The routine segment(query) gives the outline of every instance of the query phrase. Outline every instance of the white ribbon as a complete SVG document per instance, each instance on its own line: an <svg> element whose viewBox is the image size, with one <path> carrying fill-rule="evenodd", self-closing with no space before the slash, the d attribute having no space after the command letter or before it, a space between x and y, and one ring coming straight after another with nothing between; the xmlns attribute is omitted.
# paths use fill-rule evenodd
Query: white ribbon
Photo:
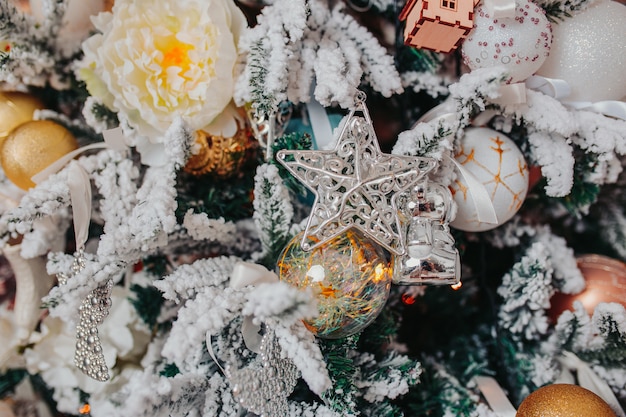
<svg viewBox="0 0 626 417"><path fill-rule="evenodd" d="M121 128L117 127L103 132L104 142L93 143L77 149L63 156L38 173L32 176L31 180L36 184L41 183L51 175L57 172L66 165L73 159L80 154L89 150L110 148L119 151L123 151L128 149L124 141Z"/></svg>
<svg viewBox="0 0 626 417"><path fill-rule="evenodd" d="M498 220L493 203L484 185L469 171L463 167L464 166L447 154L444 154L444 158L452 162L464 180L467 186L472 199L477 216L479 222L497 224ZM435 120L442 120L450 124L457 117L454 113L455 109L453 101L446 100L423 115L417 122L417 124L431 122ZM494 114L489 114L489 120Z"/></svg>
<svg viewBox="0 0 626 417"><path fill-rule="evenodd" d="M484 4L487 10L493 19L506 18L515 18L516 0L485 0Z"/></svg>
<svg viewBox="0 0 626 417"><path fill-rule="evenodd" d="M70 191L70 196L72 207L76 248L83 249L87 241L90 221L91 216L92 200L91 186L89 176L83 167L75 161L72 161L68 168L68 184Z"/></svg>
<svg viewBox="0 0 626 417"><path fill-rule="evenodd" d="M559 79L553 79L535 75L528 78L525 83L528 88L541 92L562 102L563 105L579 110L584 110L599 113L611 117L626 120L626 103L621 101L611 100L597 102L567 101L562 100L571 94L571 89L567 81Z"/></svg>
<svg viewBox="0 0 626 417"><path fill-rule="evenodd" d="M247 262L238 262L235 266L231 275L230 284L231 288L239 290L250 285L258 285L264 283L273 283L279 280L278 276L273 272L268 270L261 265ZM261 329L260 325L253 323L253 316L244 316L241 329L244 341L248 349L256 353L260 353L260 348L262 337L259 333Z"/></svg>
<svg viewBox="0 0 626 417"><path fill-rule="evenodd" d="M256 285L264 283L273 283L279 280L278 276L261 265L248 262L238 262L234 267L231 274L230 287L239 291L249 285ZM262 337L259 333L262 327L254 323L252 316L244 316L241 329L244 342L249 350L259 354ZM212 336L210 332L207 332L206 337L207 350L210 356L225 376L226 372L219 362L212 347Z"/></svg>
<svg viewBox="0 0 626 417"><path fill-rule="evenodd" d="M318 149L323 149L332 142L333 136L332 127L325 109L315 98L313 92L315 88L315 83L313 83L311 90L311 100L306 104L317 150Z"/></svg>
<svg viewBox="0 0 626 417"><path fill-rule="evenodd" d="M103 132L104 142L95 143L77 149L63 156L41 171L33 176L31 179L35 184L39 184L68 164L68 184L73 214L76 248L83 249L88 237L88 231L90 222L92 202L91 197L92 197L89 176L82 166L73 160L78 155L88 150L110 148L115 150L122 151L127 149L122 132L120 127Z"/></svg>
<svg viewBox="0 0 626 417"><path fill-rule="evenodd" d="M515 83L509 84L501 85L499 89L500 96L492 100L493 103L500 104L519 104L526 103L526 85L523 83Z"/></svg>
<svg viewBox="0 0 626 417"><path fill-rule="evenodd" d="M38 173L32 176L31 179L35 184L39 184L45 180L51 175L57 172L66 165L77 156L82 153L89 150L96 149L102 149L108 147L106 143L100 142L81 147L67 154L60 158Z"/></svg>
<svg viewBox="0 0 626 417"><path fill-rule="evenodd" d="M479 389L485 398L492 410L500 417L515 417L517 412L498 383L494 378L487 376L475 376L474 379Z"/></svg>
<svg viewBox="0 0 626 417"><path fill-rule="evenodd" d="M462 166L458 161L446 154L443 156L453 163L461 175L465 182L471 195L475 210L476 210L478 221L482 223L498 224L498 220L493 203L484 185L469 171Z"/></svg>
<svg viewBox="0 0 626 417"><path fill-rule="evenodd" d="M572 376L569 372L572 371L576 373L578 385L591 391L599 396L611 407L618 417L626 417L626 416L612 390L605 381L600 378L589 366L589 365L580 359L574 354L565 350L559 360L562 366L562 372L555 382L568 383Z"/></svg>
<svg viewBox="0 0 626 417"><path fill-rule="evenodd" d="M602 101L593 103L591 102L563 102L563 104L578 110L583 110L590 111L619 119L626 120L626 103L624 102L610 100L612 101Z"/></svg>
<svg viewBox="0 0 626 417"><path fill-rule="evenodd" d="M279 280L278 276L273 272L268 270L263 266L258 264L247 262L238 262L234 267L231 274L230 287L237 290L240 290L249 285L257 285L263 283L273 283Z"/></svg>
<svg viewBox="0 0 626 417"><path fill-rule="evenodd" d="M533 90L538 91L558 100L568 96L571 94L571 89L568 83L565 80L548 78L534 75L529 77L525 81L526 87Z"/></svg>

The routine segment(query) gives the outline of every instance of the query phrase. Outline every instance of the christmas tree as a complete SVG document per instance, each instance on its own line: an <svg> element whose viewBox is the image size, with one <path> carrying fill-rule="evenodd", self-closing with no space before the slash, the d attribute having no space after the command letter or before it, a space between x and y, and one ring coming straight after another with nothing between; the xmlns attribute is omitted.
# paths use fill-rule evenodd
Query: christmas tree
<svg viewBox="0 0 626 417"><path fill-rule="evenodd" d="M626 145L626 5L610 0L403 1L391 0L115 0L0 0L0 365L0 416L513 416L560 415L625 415L626 393L626 182L622 173ZM580 387L585 390L564 404L558 401Z"/></svg>

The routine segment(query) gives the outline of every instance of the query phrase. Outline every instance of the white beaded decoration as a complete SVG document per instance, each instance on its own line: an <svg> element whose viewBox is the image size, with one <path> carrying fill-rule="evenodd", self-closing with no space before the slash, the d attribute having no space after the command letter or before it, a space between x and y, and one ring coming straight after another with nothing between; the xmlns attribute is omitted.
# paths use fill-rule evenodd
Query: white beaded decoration
<svg viewBox="0 0 626 417"><path fill-rule="evenodd" d="M515 18L493 18L482 3L475 9L474 27L463 44L462 51L465 62L470 69L487 68L502 66L508 70L510 77L506 82L517 82L522 81L535 73L541 66L549 54L552 40L551 27L542 8L527 0L517 0Z"/></svg>

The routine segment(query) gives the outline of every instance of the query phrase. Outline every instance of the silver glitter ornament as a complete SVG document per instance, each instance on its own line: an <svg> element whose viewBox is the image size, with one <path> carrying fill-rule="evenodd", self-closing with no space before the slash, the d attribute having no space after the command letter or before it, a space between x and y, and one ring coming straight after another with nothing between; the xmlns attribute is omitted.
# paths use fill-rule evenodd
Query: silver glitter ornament
<svg viewBox="0 0 626 417"><path fill-rule="evenodd" d="M301 244L303 250L308 251L324 244L351 228L356 228L388 250L399 256L405 252L405 242L404 229L400 222L396 200L400 194L409 190L437 163L432 159L384 154L380 150L369 113L365 105L364 93L357 97L355 108L350 113L344 124L335 149L331 151L313 150L282 150L277 153L277 160L315 194L316 198L308 220Z"/></svg>
<svg viewBox="0 0 626 417"><path fill-rule="evenodd" d="M60 273L56 274L57 279L60 285L65 285L69 279L73 277L85 267L86 260L83 249L79 249L74 255L74 258L69 273Z"/></svg>
<svg viewBox="0 0 626 417"><path fill-rule="evenodd" d="M277 107L277 109L266 115L251 108L246 108L250 123L254 136L265 150L266 161L272 157L272 147L274 143L274 139L282 136L291 118L293 111L293 105L289 102L281 102Z"/></svg>
<svg viewBox="0 0 626 417"><path fill-rule="evenodd" d="M402 208L403 214L408 218L407 225L407 253L396 258L393 277L393 283L400 285L454 285L460 283L460 259L458 251L455 246L455 241L449 230L449 221L452 216L453 200L450 190L446 187L435 183L429 184L425 179L415 187Z"/></svg>
<svg viewBox="0 0 626 417"><path fill-rule="evenodd" d="M76 347L74 361L76 366L85 374L98 381L106 381L110 378L104 357L97 327L109 313L111 306L111 294L114 283L110 280L104 284L91 291L87 297L83 300L79 309L79 320L76 331ZM72 278L85 268L86 260L84 251L81 247L74 255L74 259L69 273L57 273L57 278L60 284L64 285Z"/></svg>
<svg viewBox="0 0 626 417"><path fill-rule="evenodd" d="M109 378L109 374L104 357L97 327L109 313L111 305L111 295L113 284L111 279L107 283L94 289L82 302L79 308L79 322L77 326L76 334L77 340L74 360L77 367L84 373L95 380L102 381L107 381Z"/></svg>
<svg viewBox="0 0 626 417"><path fill-rule="evenodd" d="M299 376L297 368L290 359L281 357L282 350L273 331L268 330L262 338L260 349L261 366L251 366L231 372L227 370L226 374L232 386L233 394L237 401L249 411L264 417L281 417L289 415L289 408L287 399L295 387Z"/></svg>

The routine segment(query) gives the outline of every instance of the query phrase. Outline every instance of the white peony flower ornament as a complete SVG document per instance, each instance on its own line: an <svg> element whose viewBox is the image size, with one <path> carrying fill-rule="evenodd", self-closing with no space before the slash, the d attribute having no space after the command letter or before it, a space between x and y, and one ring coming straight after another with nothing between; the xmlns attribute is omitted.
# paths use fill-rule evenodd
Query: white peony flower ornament
<svg viewBox="0 0 626 417"><path fill-rule="evenodd" d="M161 143L165 132L176 118L182 117L193 130L210 130L210 126L231 101L234 87L234 70L237 57L237 44L240 33L246 26L245 18L232 0L186 0L180 1L158 0L117 0L111 12L101 13L93 19L95 27L101 32L87 39L82 46L85 54L77 75L85 81L90 94L100 99L141 137L148 138L151 143ZM224 127L224 120L218 123Z"/></svg>

